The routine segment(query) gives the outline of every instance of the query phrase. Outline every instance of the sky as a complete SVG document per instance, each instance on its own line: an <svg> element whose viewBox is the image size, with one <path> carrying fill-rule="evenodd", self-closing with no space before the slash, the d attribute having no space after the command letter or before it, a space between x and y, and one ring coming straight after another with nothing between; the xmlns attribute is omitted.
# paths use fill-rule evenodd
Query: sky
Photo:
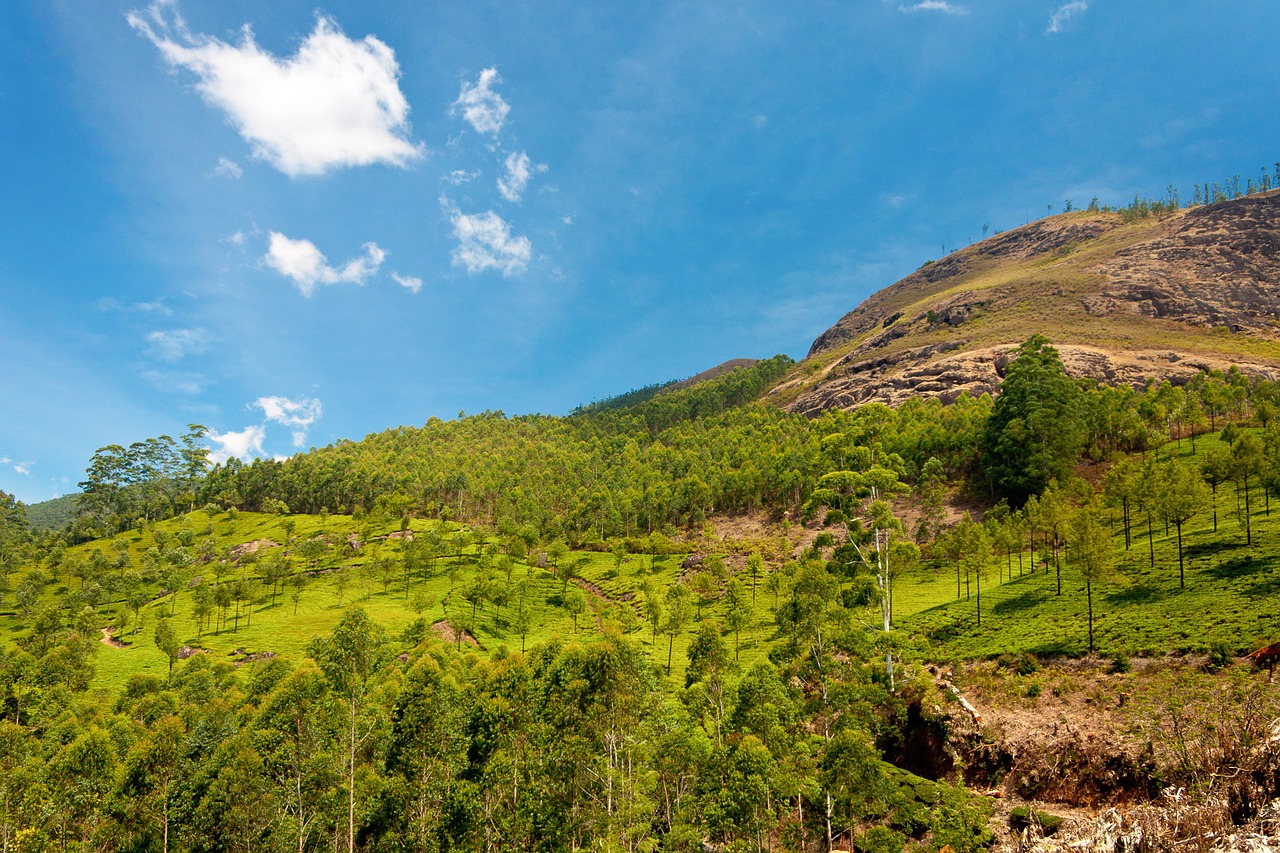
<svg viewBox="0 0 1280 853"><path fill-rule="evenodd" d="M579 404L698 372L733 357L804 356L814 338L867 296L945 252L1064 207L1163 196L1171 182L1189 199L1193 184L1277 168L1280 5L1273 0L892 0L597 3L573 2L229 0L5 0L0 16L0 486L28 504L75 491L96 448L207 426L215 459L277 457L395 427L484 411L566 413Z"/></svg>

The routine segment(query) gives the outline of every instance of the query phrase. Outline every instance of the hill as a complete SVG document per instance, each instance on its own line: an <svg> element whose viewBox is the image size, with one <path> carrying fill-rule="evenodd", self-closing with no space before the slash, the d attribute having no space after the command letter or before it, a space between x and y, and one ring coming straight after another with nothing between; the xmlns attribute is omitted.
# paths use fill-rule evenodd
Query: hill
<svg viewBox="0 0 1280 853"><path fill-rule="evenodd" d="M26 515L29 528L35 532L60 530L68 526L75 517L76 509L76 502L79 495L72 494L26 506Z"/></svg>
<svg viewBox="0 0 1280 853"><path fill-rule="evenodd" d="M995 393L1011 350L1036 332L1051 335L1072 375L1141 387L1149 376L1181 382L1202 371L1238 365L1244 372L1271 378L1280 374L1280 190L1143 217L1128 211L1079 211L1057 215L999 234L933 262L870 297L815 340L807 356L770 397L784 407L807 414L874 401L896 404L917 395L952 400L962 393Z"/></svg>

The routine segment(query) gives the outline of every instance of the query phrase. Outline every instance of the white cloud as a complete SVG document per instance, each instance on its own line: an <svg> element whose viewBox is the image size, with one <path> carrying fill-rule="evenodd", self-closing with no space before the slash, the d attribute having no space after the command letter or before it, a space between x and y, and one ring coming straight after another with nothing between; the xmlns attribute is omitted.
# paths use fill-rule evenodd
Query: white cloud
<svg viewBox="0 0 1280 853"><path fill-rule="evenodd" d="M283 425L308 427L322 416L322 403L317 399L304 397L297 400L279 396L259 397L251 406L262 409L268 422L274 422Z"/></svg>
<svg viewBox="0 0 1280 853"><path fill-rule="evenodd" d="M464 184L473 180L479 176L479 171L453 170L444 180L455 186Z"/></svg>
<svg viewBox="0 0 1280 853"><path fill-rule="evenodd" d="M414 276L403 276L394 270L391 274L392 279L405 288L415 294L419 293L423 285L422 279Z"/></svg>
<svg viewBox="0 0 1280 853"><path fill-rule="evenodd" d="M440 202L449 214L453 227L453 235L459 244L452 252L452 265L465 267L468 272L475 273L494 268L506 276L525 272L532 254L531 242L525 236L512 236L510 225L492 210L477 214L464 214L443 197Z"/></svg>
<svg viewBox="0 0 1280 853"><path fill-rule="evenodd" d="M227 176L236 179L240 179L243 175L243 169L238 163L225 157L220 157L217 165L213 171L214 175Z"/></svg>
<svg viewBox="0 0 1280 853"><path fill-rule="evenodd" d="M286 426L301 427L291 433L293 443L295 447L304 447L309 427L322 416L322 403L317 399L304 397L297 400L276 396L258 398L252 405L263 410L266 420Z"/></svg>
<svg viewBox="0 0 1280 853"><path fill-rule="evenodd" d="M527 153L523 152L509 153L505 160L505 174L497 179L497 187L501 195L507 200L513 202L519 202L533 173L543 173L547 171L547 166L543 164L532 165Z"/></svg>
<svg viewBox="0 0 1280 853"><path fill-rule="evenodd" d="M199 354L205 351L210 341L210 335L202 328L191 329L157 330L145 335L149 353L154 357L166 361L177 361L188 355Z"/></svg>
<svg viewBox="0 0 1280 853"><path fill-rule="evenodd" d="M293 280L303 295L309 298L318 284L350 283L360 285L377 272L386 256L386 252L372 242L364 244L365 256L353 258L340 268L330 267L324 254L310 241L305 239L293 240L278 232L270 232L268 252L263 259L272 269Z"/></svg>
<svg viewBox="0 0 1280 853"><path fill-rule="evenodd" d="M164 316L170 316L174 313L169 307L159 302L123 303L113 297L104 297L95 303L98 310L105 312L135 312L149 314L156 314Z"/></svg>
<svg viewBox="0 0 1280 853"><path fill-rule="evenodd" d="M451 114L460 114L478 132L496 135L500 132L511 107L492 89L493 85L502 82L496 68L489 68L482 71L475 84L463 81L458 97L452 105Z"/></svg>
<svg viewBox="0 0 1280 853"><path fill-rule="evenodd" d="M1088 7L1086 0L1073 0L1060 6L1051 16L1046 32L1053 33L1062 32L1064 25L1073 18L1085 12Z"/></svg>
<svg viewBox="0 0 1280 853"><path fill-rule="evenodd" d="M168 393L177 393L194 396L203 392L205 385L205 379L203 375L196 373L183 373L148 370L141 374L144 379L157 389Z"/></svg>
<svg viewBox="0 0 1280 853"><path fill-rule="evenodd" d="M0 465L6 465L10 467L17 473L24 476L30 476L30 469L35 463L30 461L20 462L7 457L0 456Z"/></svg>
<svg viewBox="0 0 1280 853"><path fill-rule="evenodd" d="M243 459L250 455L262 455L266 429L260 425L255 425L238 432L218 433L214 431L208 432L208 438L216 446L211 450L210 460L216 464L222 464L232 457Z"/></svg>
<svg viewBox="0 0 1280 853"><path fill-rule="evenodd" d="M246 240L246 235L242 230L238 230L226 238L227 242L236 247L241 249L244 247Z"/></svg>
<svg viewBox="0 0 1280 853"><path fill-rule="evenodd" d="M567 225L573 225L575 221L575 215L570 214L562 217L561 220L562 224Z"/></svg>
<svg viewBox="0 0 1280 853"><path fill-rule="evenodd" d="M899 4L899 11L906 13L923 12L939 12L949 15L963 15L968 13L967 8L942 0L922 0L912 4Z"/></svg>
<svg viewBox="0 0 1280 853"><path fill-rule="evenodd" d="M402 166L422 156L423 147L409 140L408 103L399 87L399 67L392 49L372 35L358 41L347 38L332 19L319 16L314 29L292 57L279 58L259 48L247 24L237 45L188 30L173 0L156 0L144 11L131 11L126 17L132 27L151 41L171 66L187 69L198 78L197 88L208 103L222 110L256 155L287 175L321 174L332 168L383 163Z"/></svg>

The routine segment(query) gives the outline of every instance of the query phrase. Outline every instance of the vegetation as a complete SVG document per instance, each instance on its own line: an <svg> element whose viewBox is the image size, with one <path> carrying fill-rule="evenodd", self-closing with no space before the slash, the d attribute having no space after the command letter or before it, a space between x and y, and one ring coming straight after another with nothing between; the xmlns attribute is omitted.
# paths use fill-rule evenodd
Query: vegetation
<svg viewBox="0 0 1280 853"><path fill-rule="evenodd" d="M1213 653L1216 667L1280 631L1274 604L1280 557L1269 501L1280 480L1280 387L1233 370L1139 390L1089 387L1067 380L1048 341L1033 337L1010 366L1002 396L830 412L808 421L757 401L791 364L783 356L624 408L585 411L565 418L483 415L395 430L281 461L208 467L197 436L104 447L91 460L79 517L65 535L32 534L22 504L0 494L0 835L32 848L223 850L294 849L700 849L705 841L729 849L983 849L990 841L987 802L945 782L919 778L887 760L922 718L941 720L946 700L923 663L1014 655L1030 674L1038 655ZM948 524L947 495L971 508ZM746 514L760 524L734 533L729 520Z"/></svg>

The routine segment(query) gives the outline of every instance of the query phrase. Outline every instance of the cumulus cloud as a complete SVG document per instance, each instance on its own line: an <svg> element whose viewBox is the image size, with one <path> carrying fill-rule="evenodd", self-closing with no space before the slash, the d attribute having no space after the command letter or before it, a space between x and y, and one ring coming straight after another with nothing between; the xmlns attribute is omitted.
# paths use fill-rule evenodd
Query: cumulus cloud
<svg viewBox="0 0 1280 853"><path fill-rule="evenodd" d="M965 7L943 0L921 0L921 2L906 4L898 4L899 11L906 13L923 12L938 12L949 15L965 15L968 11Z"/></svg>
<svg viewBox="0 0 1280 853"><path fill-rule="evenodd" d="M234 179L240 179L243 175L243 169L238 163L225 157L220 157L217 165L213 171L214 175L230 177Z"/></svg>
<svg viewBox="0 0 1280 853"><path fill-rule="evenodd" d="M210 341L210 335L202 328L188 329L158 330L145 335L145 339L148 345L148 351L151 356L166 361L177 361L188 355L200 354L206 350Z"/></svg>
<svg viewBox="0 0 1280 853"><path fill-rule="evenodd" d="M1047 29L1048 33L1059 33L1071 19L1085 12L1088 7L1086 0L1073 0L1060 6L1051 16Z"/></svg>
<svg viewBox="0 0 1280 853"><path fill-rule="evenodd" d="M303 295L309 299L317 285L345 283L363 285L368 278L377 272L386 256L386 252L371 242L364 244L365 256L353 258L340 267L330 266L324 254L311 241L304 239L294 240L278 232L270 232L268 253L262 258L271 268L293 281Z"/></svg>
<svg viewBox="0 0 1280 853"><path fill-rule="evenodd" d="M222 464L232 457L243 459L251 455L257 456L262 455L266 429L260 425L254 425L237 432L219 433L211 430L206 436L214 445L210 453L210 460L216 464Z"/></svg>
<svg viewBox="0 0 1280 853"><path fill-rule="evenodd" d="M408 103L399 86L400 69L392 49L373 35L354 41L343 34L333 19L321 16L294 56L280 58L259 48L247 24L237 45L189 31L173 0L157 0L145 9L132 11L125 17L133 28L153 43L171 67L185 69L197 77L197 88L207 103L222 110L256 155L289 176L320 174L334 168L384 163L401 167L422 156L423 147L409 140Z"/></svg>
<svg viewBox="0 0 1280 853"><path fill-rule="evenodd" d="M451 114L460 114L477 132L498 135L510 110L509 106L492 87L502 81L495 67L489 68L482 71L474 84L463 81L459 95L452 106Z"/></svg>
<svg viewBox="0 0 1280 853"><path fill-rule="evenodd" d="M251 406L261 408L267 421L300 428L292 431L292 439L295 447L304 447L309 427L322 415L322 403L317 399L304 397L297 400L279 396L259 397Z"/></svg>
<svg viewBox="0 0 1280 853"><path fill-rule="evenodd" d="M501 195L507 200L513 202L519 202L529 182L533 173L542 173L547 171L547 166L543 164L533 165L526 152L510 153L505 160L505 173L497 179L497 187Z"/></svg>
<svg viewBox="0 0 1280 853"><path fill-rule="evenodd" d="M527 236L512 236L510 225L492 210L477 214L464 214L445 199L441 199L442 205L449 214L453 228L453 236L458 242L452 253L452 265L464 267L470 274L495 269L507 276L524 272L531 258L532 248Z"/></svg>
<svg viewBox="0 0 1280 853"><path fill-rule="evenodd" d="M419 293L423 285L422 279L414 276L405 276L393 271L391 274L392 279L411 292L415 294Z"/></svg>

